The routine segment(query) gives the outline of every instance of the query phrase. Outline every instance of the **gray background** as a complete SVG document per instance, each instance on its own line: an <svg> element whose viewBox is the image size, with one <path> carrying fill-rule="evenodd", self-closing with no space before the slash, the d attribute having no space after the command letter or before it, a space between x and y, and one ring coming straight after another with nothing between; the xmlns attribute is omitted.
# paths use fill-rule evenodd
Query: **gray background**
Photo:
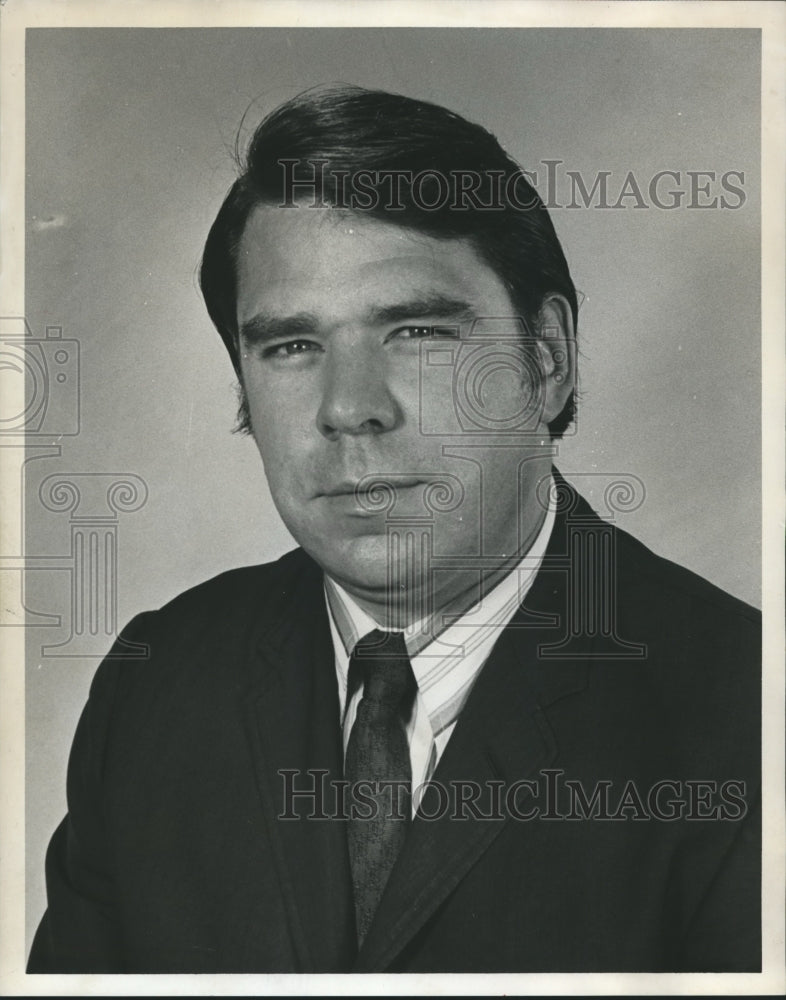
<svg viewBox="0 0 786 1000"><path fill-rule="evenodd" d="M592 500L603 482L580 474L633 473L646 485L646 501L617 522L655 549L755 605L760 600L759 32L734 30L436 29L36 29L27 32L27 317L37 337L52 323L81 342L81 434L61 440L62 457L30 463L27 493L27 554L62 555L69 547L68 517L44 510L37 498L40 480L55 472L131 472L143 477L151 492L144 508L119 520L118 612L120 622L227 568L273 558L293 545L273 509L253 442L230 434L235 408L232 368L201 304L195 274L207 230L233 175L231 154L238 122L252 101L249 122L305 87L333 80L379 87L436 101L490 128L526 169L536 170L544 194L542 159L559 159L588 179L607 169L612 202L631 169L644 189L658 170L744 170L746 201L740 210L694 209L557 209L552 214L584 301L580 316L582 402L577 434L561 444L558 465ZM43 861L46 842L65 809L65 765L74 727L98 660L42 657L41 646L68 635L69 574L44 569L27 575L27 606L64 617L62 629L30 628L27 673L27 804L28 936L44 908ZM570 200L562 174L560 201Z"/></svg>

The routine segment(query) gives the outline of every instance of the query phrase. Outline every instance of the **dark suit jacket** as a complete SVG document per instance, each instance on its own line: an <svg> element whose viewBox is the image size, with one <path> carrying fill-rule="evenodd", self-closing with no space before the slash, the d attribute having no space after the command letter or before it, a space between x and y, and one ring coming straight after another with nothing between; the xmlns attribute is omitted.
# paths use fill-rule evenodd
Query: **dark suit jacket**
<svg viewBox="0 0 786 1000"><path fill-rule="evenodd" d="M531 779L501 818L416 818L362 950L357 953L344 822L334 819L283 819L283 769L321 769L327 782L342 775L339 703L320 569L300 550L272 564L231 571L177 597L163 609L136 617L124 636L150 646L146 661L107 658L98 669L75 738L68 772L68 815L53 836L47 858L48 907L31 950L29 972L655 971L756 970L760 968L758 791L760 754L759 617L749 607L601 521L572 490L565 491L546 559L525 602L481 672L434 776L447 790L472 780L485 790ZM567 782L578 782L588 799L605 788L609 800L584 810ZM300 817L313 810L313 801L296 800ZM550 804L544 796L547 782L560 791ZM671 820L669 801L686 803ZM539 805L540 815L520 819Z"/></svg>

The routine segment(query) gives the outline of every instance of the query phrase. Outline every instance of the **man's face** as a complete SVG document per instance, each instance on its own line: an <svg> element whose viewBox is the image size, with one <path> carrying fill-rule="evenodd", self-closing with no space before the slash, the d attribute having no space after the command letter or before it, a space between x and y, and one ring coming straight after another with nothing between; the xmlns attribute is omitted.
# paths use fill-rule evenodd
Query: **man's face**
<svg viewBox="0 0 786 1000"><path fill-rule="evenodd" d="M333 577L367 605L385 604L389 583L388 518L420 518L433 526L433 557L458 556L468 565L475 556L512 557L544 514L532 497L534 483L550 468L549 437L541 407L528 417L529 439L511 438L504 420L539 394L514 365L516 326L504 320L508 346L486 348L487 364L476 355L482 370L475 405L483 411L487 433L465 433L456 416L455 364L433 364L425 371L421 351L460 349L478 319L515 317L516 312L501 281L466 241L436 239L352 213L260 206L250 215L239 249L237 306L242 380L247 395L251 424L276 506L293 537ZM389 482L395 491L395 509L373 505L378 493L358 493L357 483L370 476ZM434 575L437 598L457 587L463 571L459 568ZM452 502L428 489L440 479L454 491ZM411 553L409 572L420 573L425 565L420 552Z"/></svg>

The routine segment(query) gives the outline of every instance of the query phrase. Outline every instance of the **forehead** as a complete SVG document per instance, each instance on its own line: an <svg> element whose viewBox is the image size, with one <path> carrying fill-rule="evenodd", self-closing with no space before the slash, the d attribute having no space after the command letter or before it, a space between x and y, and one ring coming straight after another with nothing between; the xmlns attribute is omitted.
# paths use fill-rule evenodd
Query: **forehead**
<svg viewBox="0 0 786 1000"><path fill-rule="evenodd" d="M237 318L240 325L262 310L283 315L306 310L337 322L355 312L396 303L404 298L432 294L462 298L491 316L511 309L506 289L494 271L482 260L468 239L439 239L357 213L343 211L261 205L253 209L240 240L237 265Z"/></svg>

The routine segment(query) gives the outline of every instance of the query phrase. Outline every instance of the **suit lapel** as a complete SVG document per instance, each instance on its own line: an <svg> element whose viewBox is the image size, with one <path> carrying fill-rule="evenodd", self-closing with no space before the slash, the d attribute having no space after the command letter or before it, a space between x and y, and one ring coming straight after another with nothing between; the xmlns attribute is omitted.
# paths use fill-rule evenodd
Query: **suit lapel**
<svg viewBox="0 0 786 1000"><path fill-rule="evenodd" d="M246 723L271 849L277 869L300 971L345 971L356 953L353 905L344 822L333 819L306 818L335 812L330 783L343 777L343 758L339 722L339 703L331 639L319 570L309 562L305 571L285 592L280 607L270 609L253 657L253 680L243 696ZM318 795L287 797L285 787L296 790L315 789ZM323 802L319 798L320 787L327 791Z"/></svg>
<svg viewBox="0 0 786 1000"><path fill-rule="evenodd" d="M476 804L484 816L493 811L489 782L501 782L505 788L554 764L559 753L545 709L586 687L588 665L585 659L543 659L538 648L553 644L560 638L565 619L569 582L564 566L565 516L558 516L544 562L522 607L500 636L470 695L432 779L450 791L459 783L474 782L485 791ZM508 819L452 821L449 813L434 821L415 818L353 971L366 972L386 970L497 838ZM430 813L438 812L439 803L433 797L422 802ZM506 810L495 810L503 817Z"/></svg>

